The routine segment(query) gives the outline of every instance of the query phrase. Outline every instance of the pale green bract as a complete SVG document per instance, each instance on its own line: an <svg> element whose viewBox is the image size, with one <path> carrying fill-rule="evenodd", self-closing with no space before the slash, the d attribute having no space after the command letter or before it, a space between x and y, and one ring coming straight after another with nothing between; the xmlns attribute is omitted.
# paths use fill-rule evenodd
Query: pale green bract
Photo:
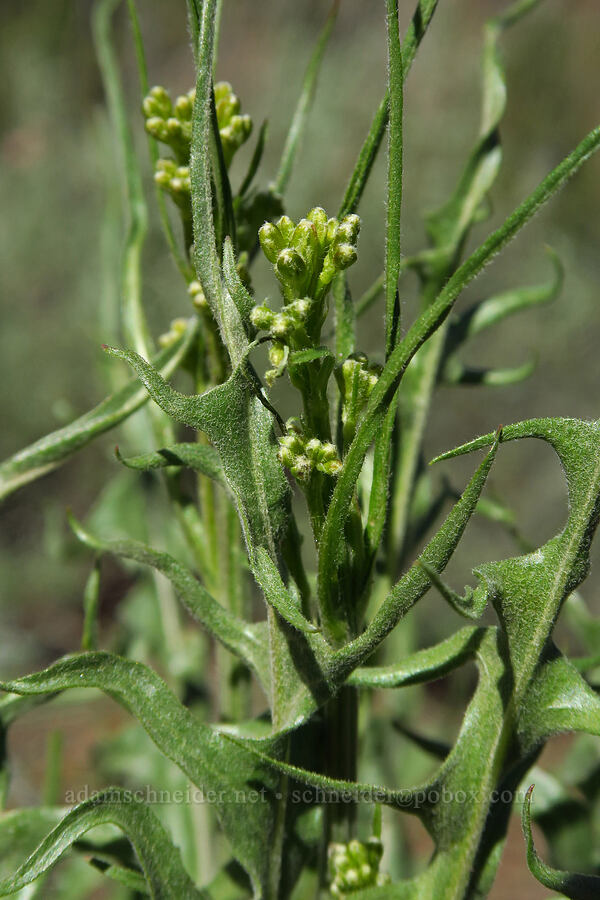
<svg viewBox="0 0 600 900"><path fill-rule="evenodd" d="M159 165L177 179L185 168L185 192L169 181L183 240L177 235L163 193L157 195L166 242L193 300L193 314L179 337L174 323L168 346L155 356L144 309L142 254L148 220L142 181L111 36L111 18L119 0L97 0L93 30L125 173L128 225L121 280L123 334L129 349L104 348L135 376L90 412L0 464L0 498L58 466L98 435L124 422L151 397L145 420L125 431L116 478L165 486L160 508L151 496L143 496L142 540L102 534L102 516L69 520L77 539L95 555L85 589L82 649L41 671L0 683L0 800L5 803L11 769L6 737L13 720L68 690L94 688L114 698L138 723L136 751L118 774L138 783L138 767L171 784L190 783L209 799L210 811L173 804L166 814L121 788L107 788L69 810L48 798L37 808L0 813L0 895L43 896L45 879L59 860L84 859L123 891L163 898L299 900L326 895L406 900L474 900L488 895L499 865L511 814L521 799L526 863L543 886L578 900L599 896L596 849L589 839L575 841L561 818L564 803L574 804L582 834L590 835L600 796L600 751L584 737L575 763L562 779L534 766L548 738L568 732L600 737L600 705L593 677L600 664L600 628L577 591L589 572L589 551L600 514L600 423L544 417L504 426L435 458L436 463L485 448L462 492L436 488L421 455L432 398L439 383L502 386L531 375L532 364L474 370L461 359L470 339L507 318L555 300L563 282L562 264L551 250L552 275L546 282L509 288L456 313L454 307L464 289L600 145L600 127L592 132L465 258L466 239L484 219L502 158L498 129L507 103L499 39L542 0L518 0L484 26L481 125L472 151L451 197L426 219L428 246L411 258L402 257L403 95L410 67L434 16L438 0L421 0L402 39L396 0L381 3L387 29L388 85L334 218L316 206L295 224L282 207L315 97L320 69L341 4L333 2L309 64L277 169L266 188L256 186L269 133L263 124L238 188L230 180L230 163L253 127L228 82L213 88L221 8L220 0L187 0L188 18L197 72L195 88L173 102L163 87L150 88L135 0L128 4L153 167L158 159L155 136L176 155ZM416 733L402 720L385 723L437 758L435 771L420 784L402 783L404 768L388 765L386 745L366 761L378 784L357 780L359 695L368 730L384 727L371 715L372 692L426 684L473 663L478 679L452 747ZM528 547L503 501L481 496L507 441L544 440L558 455L568 487L568 511L563 529L540 547ZM388 139L384 274L355 303L348 268L361 254L356 214L387 128ZM518 542L520 555L483 563L462 596L446 583L443 574L475 513L501 523ZM108 554L135 571L135 587L122 603L130 631L118 654L101 649L102 560ZM470 621L436 644L416 649L398 625L428 592ZM384 866L402 840L404 814L417 815L436 847L428 864L390 880ZM261 243L283 290L285 315L275 312L254 293L250 273ZM380 358L369 359L357 349L357 318L382 295L385 302ZM553 642L555 624L564 608L589 655L570 661ZM401 319L403 276L410 268L420 278L420 312L407 327ZM284 422L270 385L285 374L294 390L296 414ZM532 814L547 836L550 860L543 863L532 842ZM260 347L265 342L274 368L260 381ZM377 807L372 833L364 830L361 803ZM321 327L330 311L334 346L321 343ZM538 801L521 794L530 779L539 781ZM382 868L381 806L387 807ZM152 439L137 451L129 447L143 433ZM251 219L257 209L269 216L269 226ZM486 609L494 624L476 624ZM169 383L176 371L186 390Z"/></svg>

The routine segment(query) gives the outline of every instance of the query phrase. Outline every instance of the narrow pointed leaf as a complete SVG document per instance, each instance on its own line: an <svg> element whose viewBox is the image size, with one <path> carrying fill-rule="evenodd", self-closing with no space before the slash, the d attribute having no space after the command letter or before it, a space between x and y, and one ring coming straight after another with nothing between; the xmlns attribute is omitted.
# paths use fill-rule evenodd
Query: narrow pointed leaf
<svg viewBox="0 0 600 900"><path fill-rule="evenodd" d="M239 189L237 196L242 197L249 189L253 181L262 159L263 154L268 131L268 122L265 120L262 124L258 135L256 145L246 174Z"/></svg>
<svg viewBox="0 0 600 900"><path fill-rule="evenodd" d="M340 0L334 0L329 15L318 39L304 77L301 93L290 125L275 182L275 188L279 193L283 193L287 187L299 146L315 96L318 78L324 54L339 10Z"/></svg>
<svg viewBox="0 0 600 900"><path fill-rule="evenodd" d="M133 846L143 871L151 896L157 900L193 900L208 896L197 890L183 867L179 851L172 843L166 831L154 814L146 805L131 798L126 791L116 788L109 788L76 807L61 821L17 871L13 876L0 881L0 896L13 893L29 884L53 867L80 836L99 825L114 824L121 828Z"/></svg>
<svg viewBox="0 0 600 900"><path fill-rule="evenodd" d="M191 443L180 443L145 454L125 458L117 447L116 454L119 461L129 468L137 470L146 471L174 466L190 468L203 474L222 484L225 482L222 466L217 452L212 446L189 442Z"/></svg>
<svg viewBox="0 0 600 900"><path fill-rule="evenodd" d="M549 253L554 269L553 279L545 283L506 291L481 302L465 312L450 327L448 338L449 346L453 347L491 327L509 316L541 304L551 302L560 292L564 279L564 270L557 254L549 249Z"/></svg>
<svg viewBox="0 0 600 900"><path fill-rule="evenodd" d="M135 377L121 389L104 400L97 406L70 424L42 438L0 464L0 499L4 498L22 486L55 469L71 455L86 445L95 437L113 428L147 402L148 395ZM194 319L182 337L159 353L152 362L161 375L168 377L175 371L188 351L197 331L197 323Z"/></svg>
<svg viewBox="0 0 600 900"><path fill-rule="evenodd" d="M435 536L428 543L413 566L402 577L385 598L367 628L360 636L340 650L335 655L341 668L349 667L347 671L351 671L374 650L415 603L426 593L430 586L430 580L423 567L423 561L438 572L442 572L450 559L473 513L495 457L497 446L497 442L477 469L462 495Z"/></svg>
<svg viewBox="0 0 600 900"><path fill-rule="evenodd" d="M348 185L338 215L339 219L349 213L356 212L376 158L387 127L389 114L389 92L387 91L377 110L368 134L361 148L358 159ZM436 9L438 0L418 0L414 15L402 43L402 58L403 80L405 79L416 54L419 45L424 36Z"/></svg>
<svg viewBox="0 0 600 900"><path fill-rule="evenodd" d="M492 387L500 387L522 382L532 375L536 367L536 360L531 360L519 366L502 368L492 368L482 369L465 367L457 358L450 357L440 375L440 379L443 383L451 385L472 386L482 385Z"/></svg>
<svg viewBox="0 0 600 900"><path fill-rule="evenodd" d="M232 743L193 716L179 701L157 674L144 665L104 652L93 652L66 657L43 671L9 682L0 682L0 689L25 695L41 695L73 688L95 687L107 693L132 713L164 755L171 760L204 792L214 791L213 797L217 798L216 811L236 857L250 875L257 894L261 893L268 880L270 842L275 824L275 806L270 799L278 782L270 769L260 764L255 755ZM246 797L249 791L254 791L255 802L244 803L244 816L240 816L236 797ZM268 742L271 754L278 752L276 745ZM263 786L266 793L255 794Z"/></svg>
<svg viewBox="0 0 600 900"><path fill-rule="evenodd" d="M318 627L306 619L299 608L294 602L281 577L278 570L270 556L264 549L259 547L253 554L251 565L255 576L267 601L288 624L305 634L314 634L319 631Z"/></svg>
<svg viewBox="0 0 600 900"><path fill-rule="evenodd" d="M198 621L216 638L233 653L241 658L255 670L268 690L268 673L266 669L265 647L255 627L235 616L216 601L194 576L192 572L167 553L155 550L137 541L101 540L89 532L71 516L70 523L77 537L87 546L99 552L107 553L153 567L170 580L189 613Z"/></svg>
<svg viewBox="0 0 600 900"><path fill-rule="evenodd" d="M531 828L531 800L534 784L529 789L522 808L522 825L527 847L527 864L532 875L545 887L573 900L596 900L600 893L600 877L566 872L552 868L542 861L535 850Z"/></svg>
<svg viewBox="0 0 600 900"><path fill-rule="evenodd" d="M348 678L348 684L366 688L393 688L426 683L442 677L460 666L474 655L486 629L470 626L461 629L441 643L410 655L398 665L365 667L358 668Z"/></svg>
<svg viewBox="0 0 600 900"><path fill-rule="evenodd" d="M481 271L484 267L518 232L530 219L600 146L600 126L588 134L575 150L552 171L529 196L482 245L473 252L448 281L432 305L425 310L390 356L377 383L371 394L363 417L345 460L330 503L321 536L319 559L319 597L322 605L329 602L344 530L344 524L367 451L380 429L390 402L410 361L419 348L444 321L461 292Z"/></svg>
<svg viewBox="0 0 600 900"><path fill-rule="evenodd" d="M236 369L228 381L202 395L186 396L174 390L160 376L157 371L138 355L127 351L109 350L111 354L126 360L132 366L155 401L175 420L205 432L219 453L226 478L235 497L247 540L250 545L268 545L272 551L283 528L288 507L289 489L281 465L278 461L271 416L256 396L256 385L243 365Z"/></svg>

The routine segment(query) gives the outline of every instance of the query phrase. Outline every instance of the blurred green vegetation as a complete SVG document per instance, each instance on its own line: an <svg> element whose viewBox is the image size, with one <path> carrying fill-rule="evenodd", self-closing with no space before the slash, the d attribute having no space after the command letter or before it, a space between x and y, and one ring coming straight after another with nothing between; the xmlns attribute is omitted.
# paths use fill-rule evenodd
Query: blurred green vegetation
<svg viewBox="0 0 600 900"><path fill-rule="evenodd" d="M3 312L0 333L0 457L4 457L94 405L107 393L119 364L105 359L100 342L118 343L117 318L123 189L91 40L89 0L4 0L0 7L0 236ZM460 307L500 290L547 279L550 270L543 244L556 248L567 271L562 295L551 307L530 311L477 338L468 361L475 365L514 365L534 354L539 365L526 383L504 388L443 388L438 392L425 448L429 456L498 425L537 415L569 415L597 419L600 329L600 158L593 159L461 300ZM0 657L3 676L24 672L77 648L82 626L81 598L89 564L65 526L65 507L87 515L118 468L111 451L120 433L108 434L53 474L21 490L4 504L0 526ZM599 13L597 0L547 0L503 42L509 100L502 130L505 163L493 194L494 210L485 230L498 223L598 120ZM404 252L410 254L424 246L421 214L446 200L478 130L480 87L479 63L483 22L506 5L498 0L462 0L441 5L409 77L405 115ZM323 68L317 99L290 188L287 212L295 219L317 204L335 212L374 109L384 92L385 56L383 4L344 0ZM323 0L229 0L225 4L217 76L231 81L256 125L269 119L269 137L260 176L264 184L273 177L306 62L329 5ZM503 448L490 479L490 490L514 508L521 531L533 542L545 540L559 527L565 513L565 486L551 449L521 444ZM121 9L117 17L117 42L154 219L145 252L144 297L155 335L167 329L171 318L188 313L188 299L166 251L155 217L128 20ZM193 79L183 5L138 0L152 83L165 84L174 94L189 89ZM357 296L383 269L385 157L382 152L360 211L363 219L358 262L350 277ZM514 551L503 531L479 519L471 525L448 577L461 588L475 562ZM118 604L135 576L106 563L101 601L103 638L118 640ZM431 593L418 608L422 643L446 633L449 613L438 615L439 600ZM367 353L381 356L383 315L376 309L363 320L360 343ZM456 461L443 470L458 489L463 483L472 461ZM259 265L254 281L258 297L275 292L272 278ZM599 576L594 570L584 588L589 605L599 612ZM407 319L413 311L417 285L407 276L402 297ZM27 773L13 799L29 797L39 773ZM130 489L136 476L128 473L121 485L132 522ZM234 181L242 176L248 148L231 170ZM413 2L401 2L403 22L409 21ZM432 695L429 710L442 708Z"/></svg>

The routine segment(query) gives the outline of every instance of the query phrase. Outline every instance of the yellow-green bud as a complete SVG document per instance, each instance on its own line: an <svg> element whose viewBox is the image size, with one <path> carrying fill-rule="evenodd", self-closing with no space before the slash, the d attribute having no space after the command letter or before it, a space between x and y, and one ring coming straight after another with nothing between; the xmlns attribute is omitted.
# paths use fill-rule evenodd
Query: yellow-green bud
<svg viewBox="0 0 600 900"><path fill-rule="evenodd" d="M261 247L266 257L272 264L276 263L278 255L283 246L281 235L277 226L267 222L259 229L258 235Z"/></svg>
<svg viewBox="0 0 600 900"><path fill-rule="evenodd" d="M199 281L193 280L188 286L188 293L192 300L193 305L198 309L204 309L208 307L208 303L201 285Z"/></svg>
<svg viewBox="0 0 600 900"><path fill-rule="evenodd" d="M250 316L253 325L258 329L267 331L270 330L276 314L265 304L253 307Z"/></svg>
<svg viewBox="0 0 600 900"><path fill-rule="evenodd" d="M144 98L142 106L144 114L146 118L157 117L164 119L168 118L172 113L172 105L170 97L165 88L161 86L155 86L149 91L148 95Z"/></svg>

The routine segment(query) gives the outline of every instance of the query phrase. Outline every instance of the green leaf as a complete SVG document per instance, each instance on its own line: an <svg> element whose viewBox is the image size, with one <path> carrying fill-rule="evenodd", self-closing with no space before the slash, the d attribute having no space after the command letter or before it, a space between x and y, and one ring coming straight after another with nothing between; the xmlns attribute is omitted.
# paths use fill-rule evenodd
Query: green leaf
<svg viewBox="0 0 600 900"><path fill-rule="evenodd" d="M120 149L125 177L128 224L122 271L122 320L126 341L140 353L149 356L152 352L150 336L141 298L141 255L148 228L148 219L140 169L128 120L126 105L110 33L111 17L121 0L100 0L95 4L92 24L97 53L114 130Z"/></svg>
<svg viewBox="0 0 600 900"><path fill-rule="evenodd" d="M0 895L4 896L25 887L53 867L78 838L94 827L110 823L122 829L134 848L145 876L150 895L158 900L176 900L187 898L200 898L208 896L196 889L183 867L178 849L174 847L167 833L156 817L146 805L132 798L129 793L118 788L110 788L97 794L68 813L62 820L12 876L0 881ZM36 813L41 818L43 811L35 810L31 817Z"/></svg>
<svg viewBox="0 0 600 900"><path fill-rule="evenodd" d="M97 649L98 645L98 612L100 585L100 565L99 560L95 560L93 567L87 580L84 592L83 604L84 612L84 622L82 631L81 648L84 651Z"/></svg>
<svg viewBox="0 0 600 900"><path fill-rule="evenodd" d="M558 455L566 475L569 498L569 513L566 525L561 533L530 554L482 565L476 572L482 583L479 589L488 592L506 630L515 677L527 684L532 675L564 600L585 578L589 569L589 546L597 524L597 506L600 496L600 423L556 418L552 419L533 419L502 429L501 441L531 437L543 440L550 444ZM486 435L437 458L449 458L489 445L493 435Z"/></svg>
<svg viewBox="0 0 600 900"><path fill-rule="evenodd" d="M567 732L584 732L600 736L600 700L597 694L586 682L573 664L558 652L554 646L547 653L548 658L542 663L531 682L519 713L518 733L525 753L537 747L552 735Z"/></svg>
<svg viewBox="0 0 600 900"><path fill-rule="evenodd" d="M262 124L259 132L255 148L246 174L238 191L237 197L243 197L251 186L253 180L259 167L263 154L268 131L268 122L265 120Z"/></svg>
<svg viewBox="0 0 600 900"><path fill-rule="evenodd" d="M446 362L444 368L440 373L440 381L448 385L468 385L473 386L484 385L490 387L501 387L522 382L532 375L536 367L536 360L531 360L519 366L502 368L472 368L465 366L455 357L450 357Z"/></svg>
<svg viewBox="0 0 600 900"><path fill-rule="evenodd" d="M364 142L348 185L337 218L356 212L369 177L388 124L389 108L389 92L387 91L377 110L368 134ZM424 36L436 9L438 0L418 0L414 15L402 43L402 59L403 81L407 75L415 56L419 45Z"/></svg>
<svg viewBox="0 0 600 900"><path fill-rule="evenodd" d="M169 217L165 195L160 186L156 183L155 194L162 228L168 247L176 265L186 282L189 283L194 277L193 271L187 259L181 251L177 243ZM143 40L136 7L135 0L127 0L128 9L132 30L141 96L142 101L148 94L150 89ZM153 171L159 156L158 142L147 132L149 152Z"/></svg>
<svg viewBox="0 0 600 900"><path fill-rule="evenodd" d="M383 601L364 632L336 653L334 657L340 667L348 667L348 673L369 656L409 610L430 588L430 578L423 567L423 563L438 572L442 572L452 556L468 522L473 513L495 457L497 446L497 441L477 469L459 500L452 509L439 531L428 543L413 566L402 576Z"/></svg>
<svg viewBox="0 0 600 900"><path fill-rule="evenodd" d="M267 601L288 624L305 634L313 634L319 631L319 628L306 619L297 605L294 601L282 580L278 570L270 556L263 548L258 547L254 553L251 562L253 571Z"/></svg>
<svg viewBox="0 0 600 900"><path fill-rule="evenodd" d="M265 657L266 649L262 635L257 627L238 618L216 601L194 576L192 572L167 553L158 551L136 541L103 540L91 534L74 518L70 516L70 524L79 540L87 546L98 552L109 553L120 558L129 559L144 565L148 565L165 575L173 585L189 613L211 634L232 652L251 666L257 673L268 693L268 670Z"/></svg>
<svg viewBox="0 0 600 900"><path fill-rule="evenodd" d="M286 139L283 152L275 182L275 188L278 193L283 193L289 182L301 139L306 127L309 114L314 101L319 73L326 48L337 17L340 0L334 0L326 22L319 36L304 77L301 92Z"/></svg>
<svg viewBox="0 0 600 900"><path fill-rule="evenodd" d="M522 809L522 825L527 847L527 863L530 871L537 880L548 889L559 892L562 896L567 897L571 900L596 900L600 893L600 877L590 875L574 874L552 868L543 863L535 849L531 828L531 801L534 785L531 785L527 793Z"/></svg>
<svg viewBox="0 0 600 900"><path fill-rule="evenodd" d="M538 305L550 302L559 295L564 279L564 271L558 255L549 247L548 251L554 270L553 278L545 283L506 291L481 302L465 312L450 326L448 337L449 348L453 349L468 339L493 326L507 317Z"/></svg>
<svg viewBox="0 0 600 900"><path fill-rule="evenodd" d="M121 389L104 400L97 406L67 426L47 435L0 464L0 499L4 498L22 486L55 469L71 455L86 445L95 437L116 426L143 405L149 397L135 377ZM167 378L176 370L187 353L197 333L197 321L193 320L184 335L171 345L160 352L153 361L154 367Z"/></svg>
<svg viewBox="0 0 600 900"><path fill-rule="evenodd" d="M240 366L225 383L201 395L185 396L169 386L152 366L135 353L111 349L109 353L127 361L134 369L153 398L173 419L205 432L219 453L226 478L235 498L247 541L250 546L267 546L273 553L284 525L288 509L289 488L279 461L273 433L271 416L256 396L256 385L244 365Z"/></svg>
<svg viewBox="0 0 600 900"><path fill-rule="evenodd" d="M424 561L420 561L419 563L441 595L458 614L470 619L476 619L480 618L484 611L487 603L487 598L485 593L476 594L469 586L465 590L465 596L461 596L451 589L440 577L433 567L429 565Z"/></svg>
<svg viewBox="0 0 600 900"><path fill-rule="evenodd" d="M214 217L213 184L223 181L222 151L219 160L219 172L215 172L211 157L211 148L216 141L220 150L220 140L214 132L214 98L212 81L216 0L207 0L202 6L200 28L196 91L193 116L190 168L194 237L194 261L197 274L207 300L218 323L223 341L229 353L233 367L237 366L246 352L248 341L243 322L236 305L223 282L219 258L219 251L227 234L217 234Z"/></svg>
<svg viewBox="0 0 600 900"><path fill-rule="evenodd" d="M387 0L387 27L389 102L388 176L387 185L387 211L385 249L386 360L397 342L397 337L400 332L400 309L398 293L398 281L400 270L401 248L401 219L403 160L403 55L400 42L398 16L398 0Z"/></svg>
<svg viewBox="0 0 600 900"><path fill-rule="evenodd" d="M222 484L226 484L219 456L216 450L212 447L194 442L195 443L180 443L145 454L131 457L123 457L118 447L115 452L119 461L129 468L137 470L146 471L173 466L191 468Z"/></svg>
<svg viewBox="0 0 600 900"><path fill-rule="evenodd" d="M278 783L270 770L260 765L255 755L236 746L192 715L178 700L156 673L144 665L105 652L94 652L67 657L42 671L13 681L0 683L0 689L25 695L47 694L72 688L94 687L106 692L134 715L164 755L173 761L208 798L215 801L217 814L236 857L248 872L253 882L256 893L260 894L269 877L269 850L275 825L276 805L270 801ZM268 742L271 754L278 755L277 742ZM246 798L242 817L236 799Z"/></svg>
<svg viewBox="0 0 600 900"><path fill-rule="evenodd" d="M356 669L349 677L347 683L358 687L369 688L394 688L426 683L442 677L460 666L467 660L473 657L485 633L485 628L468 626L461 629L447 639L436 645L417 652L405 658L400 664L378 667L364 667Z"/></svg>
<svg viewBox="0 0 600 900"><path fill-rule="evenodd" d="M321 536L319 558L318 589L322 609L332 602L330 596L336 577L336 570L344 528L355 486L358 480L364 459L383 422L390 402L410 361L420 347L444 321L461 292L481 271L484 267L518 232L530 219L600 146L600 126L591 132L566 159L561 162L498 228L473 252L448 281L432 305L425 309L389 358L378 381L371 394L360 425L350 447L331 499Z"/></svg>
<svg viewBox="0 0 600 900"><path fill-rule="evenodd" d="M226 287L235 304L242 321L245 325L249 340L253 338L256 330L252 325L250 321L250 314L254 306L254 300L242 282L237 271L232 242L229 237L224 241L223 254L223 273Z"/></svg>

